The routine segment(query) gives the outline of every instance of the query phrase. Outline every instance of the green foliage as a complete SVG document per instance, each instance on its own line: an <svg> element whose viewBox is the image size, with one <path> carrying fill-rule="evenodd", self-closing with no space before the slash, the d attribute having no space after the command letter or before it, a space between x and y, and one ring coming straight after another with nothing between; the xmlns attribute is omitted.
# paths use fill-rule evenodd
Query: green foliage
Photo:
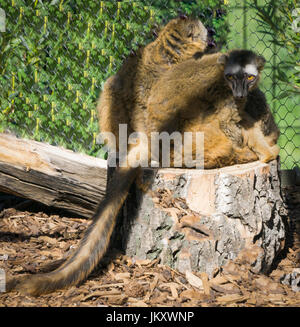
<svg viewBox="0 0 300 327"><path fill-rule="evenodd" d="M271 34L272 38L271 42L279 48L284 48L287 52L288 56L277 65L276 70L276 78L287 86L289 87L283 91L282 91L278 98L284 98L294 94L300 95L300 32L300 25L299 21L300 17L300 9L295 0L266 0L264 5L262 7L258 0L255 0L248 3L257 11L258 20L262 27L265 34Z"/></svg>
<svg viewBox="0 0 300 327"><path fill-rule="evenodd" d="M300 160L300 120L299 122L300 108L299 104L300 98L300 54L299 50L300 38L300 12L296 8L300 6L295 0L257 0L253 1L247 0L255 19L254 23L256 27L251 29L256 31L255 35L259 35L261 40L259 48L263 55L267 54L267 63L262 83L281 133L278 143L281 149L280 154L282 169L291 169L295 166L299 166ZM250 38L254 36L249 33Z"/></svg>
<svg viewBox="0 0 300 327"><path fill-rule="evenodd" d="M108 77L118 70L124 58L140 44L144 45L153 38L152 29L158 25L167 21L180 13L193 14L200 17L203 22L216 30L218 39L224 41L226 32L223 8L218 1L124 1L120 2L112 1L54 0L50 1L38 0L33 1L19 0L0 0L0 7L6 11L6 33L0 33L0 102L0 131L9 130L23 137L29 137L93 155L105 156L100 145L96 144L96 136L98 132L96 109L96 102L103 84Z"/></svg>
<svg viewBox="0 0 300 327"><path fill-rule="evenodd" d="M154 8L157 13L157 21L166 23L168 21L172 18L179 15L179 14L183 14L194 17L198 17L203 23L206 26L214 29L216 33L215 37L214 37L217 42L222 44L225 43L228 30L226 19L226 6L223 1L217 0L187 0L181 1L175 0L167 1L153 0L151 1L145 0L140 2L142 2L146 5L150 3L152 8Z"/></svg>

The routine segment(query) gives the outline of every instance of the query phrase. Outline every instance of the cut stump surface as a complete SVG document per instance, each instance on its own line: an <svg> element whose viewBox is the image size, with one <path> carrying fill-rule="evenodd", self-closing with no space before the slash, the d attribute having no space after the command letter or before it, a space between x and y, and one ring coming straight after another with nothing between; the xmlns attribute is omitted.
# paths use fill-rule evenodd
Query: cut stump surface
<svg viewBox="0 0 300 327"><path fill-rule="evenodd" d="M117 235L121 236L122 245L125 250L126 254L137 259L160 259L162 263L170 266L184 273L188 271L207 272L211 279L215 270L242 253L251 265L253 272L268 272L275 258L284 246L285 234L285 228L284 221L285 211L281 195L277 160L266 164L258 162L211 170L179 169L143 169L143 182L152 179L151 186L145 194L136 186L132 187L130 194L122 210Z"/></svg>

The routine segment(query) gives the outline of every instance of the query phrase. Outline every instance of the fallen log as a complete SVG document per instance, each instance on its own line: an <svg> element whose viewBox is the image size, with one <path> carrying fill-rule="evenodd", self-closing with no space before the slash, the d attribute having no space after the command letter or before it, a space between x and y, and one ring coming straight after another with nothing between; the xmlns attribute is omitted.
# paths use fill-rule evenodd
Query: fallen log
<svg viewBox="0 0 300 327"><path fill-rule="evenodd" d="M137 259L160 259L161 263L168 265L182 272L191 271L206 272L211 278L215 270L224 265L230 260L236 258L239 254L244 253L254 272L261 272L265 273L269 271L278 253L283 249L285 237L285 211L280 191L280 185L277 160L266 164L258 162L211 170L181 169L161 169L156 171L149 169L144 169L143 181L152 179L151 188L143 195L137 186L132 187L130 194L120 214L120 220L115 234L127 255Z"/></svg>
<svg viewBox="0 0 300 327"><path fill-rule="evenodd" d="M77 215L90 218L93 214L98 203L104 195L106 190L107 170L107 164L105 160L96 158L47 144L30 140L20 139L12 135L6 134L0 134L0 190L9 193L25 198L34 200L42 203L46 205L67 210Z"/></svg>
<svg viewBox="0 0 300 327"><path fill-rule="evenodd" d="M280 182L277 160L267 164L257 162L211 170L183 169L144 169L142 177L145 183L151 179L150 187L145 195L137 185L132 186L130 193L119 215L120 220L114 233L114 244L121 244L127 255L139 259L159 259L164 263L182 272L191 270L205 272L211 277L216 269L242 253L247 253L254 272L268 272L278 254L283 248L285 239L284 208L280 190ZM47 205L68 210L82 216L91 217L106 190L107 170L106 161L42 143L17 138L11 135L0 134L0 190L38 201Z"/></svg>

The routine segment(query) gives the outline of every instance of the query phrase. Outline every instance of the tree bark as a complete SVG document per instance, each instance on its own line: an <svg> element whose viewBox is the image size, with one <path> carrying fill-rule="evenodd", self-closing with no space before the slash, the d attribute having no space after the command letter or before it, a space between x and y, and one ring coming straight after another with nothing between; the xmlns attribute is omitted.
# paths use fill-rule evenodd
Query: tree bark
<svg viewBox="0 0 300 327"><path fill-rule="evenodd" d="M212 170L178 169L161 169L156 171L149 169L145 169L143 175L143 182L152 179L152 185L144 195L137 186L133 187L120 215L121 218L117 228L117 235L121 236L121 241L126 254L137 259L160 259L162 263L183 272L188 270L193 271L206 272L211 278L215 269L224 265L231 259L235 258L241 253L250 253L249 259L254 272L268 272L276 256L284 246L285 233L284 218L285 212L280 190L280 181L278 175L278 162L274 161L267 164L257 162Z"/></svg>
<svg viewBox="0 0 300 327"><path fill-rule="evenodd" d="M100 159L77 153L58 147L38 142L16 138L15 136L7 134L0 134L0 190L40 202L46 205L67 210L81 216L91 218L99 202L105 194L106 189L107 171L107 164L105 160Z"/></svg>
<svg viewBox="0 0 300 327"><path fill-rule="evenodd" d="M153 259L160 258L161 262L183 272L187 270L207 272L211 277L215 269L226 264L228 260L236 258L240 253L251 253L250 258L253 272L268 272L276 256L284 246L285 233L284 220L284 208L280 190L280 183L277 160L267 164L257 162L212 170L180 169L143 169L142 179L144 183L151 181L149 190L144 194L138 186L133 186L120 214L120 221L117 226L114 235L128 255L140 259ZM91 218L106 189L107 171L106 161L38 142L19 139L11 135L0 134L0 190L38 201L47 205L68 210L76 214Z"/></svg>

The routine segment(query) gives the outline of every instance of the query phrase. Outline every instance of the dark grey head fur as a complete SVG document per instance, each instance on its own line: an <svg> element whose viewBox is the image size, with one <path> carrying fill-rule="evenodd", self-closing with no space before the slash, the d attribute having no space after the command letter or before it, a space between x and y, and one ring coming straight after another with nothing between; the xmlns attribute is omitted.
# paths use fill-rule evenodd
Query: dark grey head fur
<svg viewBox="0 0 300 327"><path fill-rule="evenodd" d="M232 91L235 98L242 99L247 97L250 90L256 87L259 80L260 73L263 68L265 63L265 59L251 51L247 50L233 50L227 55L222 56L219 60L221 64L224 64L224 73L225 79L230 87Z"/></svg>

